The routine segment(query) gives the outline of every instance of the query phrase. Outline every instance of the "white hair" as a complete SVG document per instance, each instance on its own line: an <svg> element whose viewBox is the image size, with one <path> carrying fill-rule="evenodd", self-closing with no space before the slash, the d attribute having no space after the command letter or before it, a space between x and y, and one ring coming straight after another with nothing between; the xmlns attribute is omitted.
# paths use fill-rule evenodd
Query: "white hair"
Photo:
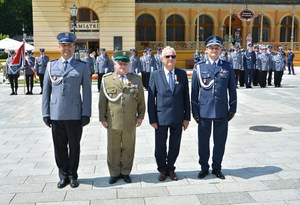
<svg viewBox="0 0 300 205"><path fill-rule="evenodd" d="M176 54L176 53L175 49L169 46L166 46L162 51L162 56L164 56L166 51L169 50L171 50L174 54L175 56Z"/></svg>

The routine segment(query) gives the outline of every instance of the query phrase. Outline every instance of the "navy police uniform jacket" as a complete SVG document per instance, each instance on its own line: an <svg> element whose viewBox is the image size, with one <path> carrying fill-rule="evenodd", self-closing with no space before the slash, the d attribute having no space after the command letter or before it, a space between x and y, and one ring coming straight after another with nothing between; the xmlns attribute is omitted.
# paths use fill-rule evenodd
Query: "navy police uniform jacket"
<svg viewBox="0 0 300 205"><path fill-rule="evenodd" d="M37 58L36 56L35 63L35 71L39 74L45 74L45 72L47 65L49 61L49 57L47 56L38 56Z"/></svg>
<svg viewBox="0 0 300 205"><path fill-rule="evenodd" d="M90 75L89 71L85 62L77 60L73 57L70 62L65 72L62 58L57 59L49 62L45 73L44 82L42 101L42 116L46 117L50 116L51 120L80 120L82 116L91 116L91 84Z"/></svg>
<svg viewBox="0 0 300 205"><path fill-rule="evenodd" d="M217 119L226 118L228 117L228 113L231 112L235 113L237 109L237 99L236 86L234 74L233 70L228 62L223 61L219 60L217 67L212 66L209 61L202 62L195 65L192 77L192 90L191 95L192 107L192 111L193 115L197 115L201 118ZM199 83L201 79L202 83Z"/></svg>
<svg viewBox="0 0 300 205"><path fill-rule="evenodd" d="M188 81L186 71L175 68L175 85L172 93L165 75L164 69L160 69L155 71L151 73L149 82L148 95L148 110L149 120L150 124L157 123L160 125L164 125L181 124L185 120L190 120L190 103Z"/></svg>

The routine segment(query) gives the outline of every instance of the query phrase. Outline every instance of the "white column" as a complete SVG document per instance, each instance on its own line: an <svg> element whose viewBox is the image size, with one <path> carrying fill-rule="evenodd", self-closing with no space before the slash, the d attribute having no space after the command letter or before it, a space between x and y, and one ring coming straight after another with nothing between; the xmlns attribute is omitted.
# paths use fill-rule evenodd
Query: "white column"
<svg viewBox="0 0 300 205"><path fill-rule="evenodd" d="M260 19L260 25L261 23L260 28L260 38L259 42L262 42L263 40L262 41L263 37L263 14L261 14Z"/></svg>
<svg viewBox="0 0 300 205"><path fill-rule="evenodd" d="M294 28L295 14L294 6L293 5L293 9L292 24L291 37L290 48L293 49L294 35Z"/></svg>

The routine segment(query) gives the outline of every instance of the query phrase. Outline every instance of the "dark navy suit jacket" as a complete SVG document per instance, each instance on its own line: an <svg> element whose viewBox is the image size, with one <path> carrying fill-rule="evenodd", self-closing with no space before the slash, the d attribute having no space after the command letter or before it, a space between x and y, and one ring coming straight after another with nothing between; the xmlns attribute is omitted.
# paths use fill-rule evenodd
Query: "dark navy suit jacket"
<svg viewBox="0 0 300 205"><path fill-rule="evenodd" d="M165 74L164 69L155 70L150 76L148 92L148 110L149 120L150 124L157 123L160 125L169 125L181 123L185 120L190 120L190 103L188 82L187 75L185 71L177 68L175 68L175 85L173 93L170 88L167 80Z"/></svg>

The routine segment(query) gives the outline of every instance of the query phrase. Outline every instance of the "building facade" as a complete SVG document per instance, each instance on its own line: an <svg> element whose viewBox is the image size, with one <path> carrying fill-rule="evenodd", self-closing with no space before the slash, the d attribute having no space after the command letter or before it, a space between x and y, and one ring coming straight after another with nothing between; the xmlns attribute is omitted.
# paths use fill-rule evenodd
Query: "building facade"
<svg viewBox="0 0 300 205"><path fill-rule="evenodd" d="M58 55L56 36L58 32L69 31L77 33L78 41L76 46L78 51L87 49L96 51L103 47L111 53L117 47L126 50L135 47L140 51L146 48L154 48L169 45L181 53L179 63L183 66L186 59L192 58L192 54L196 49L203 50L205 39L211 35L218 35L224 38L226 47L231 47L234 43L238 43L245 48L250 35L252 43L266 44L281 46L285 49L290 47L296 51L300 50L300 5L292 0L282 0L275 4L270 3L266 4L261 3L262 1L249 0L247 5L240 3L222 3L226 0L207 1L203 0L132 0L47 0L32 0L33 10L34 42L36 50L43 46L53 57ZM78 7L78 12L75 31L73 30L70 8L74 3ZM249 18L241 15L247 15L247 11L251 11Z"/></svg>

